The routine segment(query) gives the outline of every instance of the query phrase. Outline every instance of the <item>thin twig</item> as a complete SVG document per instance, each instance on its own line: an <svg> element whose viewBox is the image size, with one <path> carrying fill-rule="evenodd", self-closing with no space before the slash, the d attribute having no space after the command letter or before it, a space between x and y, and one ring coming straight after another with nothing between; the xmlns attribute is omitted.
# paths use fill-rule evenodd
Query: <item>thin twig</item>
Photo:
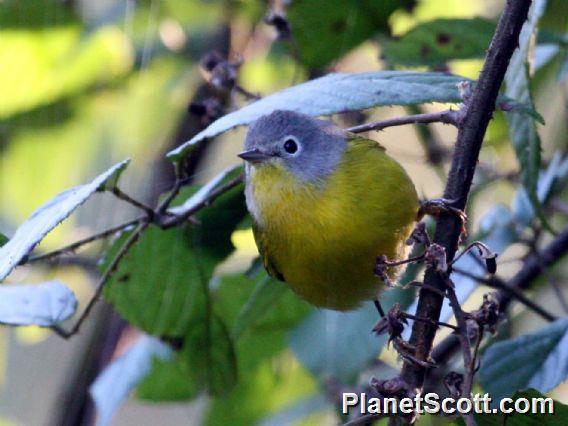
<svg viewBox="0 0 568 426"><path fill-rule="evenodd" d="M230 181L214 190L202 201L186 212L182 215L176 216L166 211L162 214L158 214L158 212L154 210L154 223L163 229L168 229L186 222L194 214L200 210L210 205L220 196L242 182L245 176L240 175ZM86 244L109 237L130 227L151 220L148 215L144 215L91 236L54 251L24 259L20 264L34 263L40 261L47 261L62 255L73 252ZM180 179L180 187L184 184Z"/></svg>
<svg viewBox="0 0 568 426"><path fill-rule="evenodd" d="M403 316L414 321L420 321L427 322L436 326L443 326L451 329L455 331L459 330L459 327L453 325L445 322L439 321L435 321L431 319L427 318L420 318L413 315L405 312L404 311Z"/></svg>
<svg viewBox="0 0 568 426"><path fill-rule="evenodd" d="M455 257L451 263L451 265L454 265L464 254L469 253L478 261L480 265L485 266L485 264L478 259L471 251L474 247L477 247L482 253L486 253L490 252L489 248L483 243L479 241L473 241L456 256Z"/></svg>
<svg viewBox="0 0 568 426"><path fill-rule="evenodd" d="M557 320L556 316L550 313L544 308L525 296L521 291L513 287L511 287L501 279L496 277L491 277L487 278L478 276L465 270L453 267L454 271L459 274L465 276L488 286L502 291L511 295L515 299L527 307L546 320L551 322Z"/></svg>
<svg viewBox="0 0 568 426"><path fill-rule="evenodd" d="M243 87L237 84L235 84L234 89L237 93L239 93L245 97L248 100L256 101L262 98L260 95L252 93Z"/></svg>
<svg viewBox="0 0 568 426"><path fill-rule="evenodd" d="M116 186L109 188L109 192L110 192L118 198L140 209L145 212L148 216L151 221L155 214L154 209L137 200L134 199L125 193Z"/></svg>
<svg viewBox="0 0 568 426"><path fill-rule="evenodd" d="M410 124L425 124L438 122L457 126L460 112L452 109L439 112L403 116L375 122L368 123L361 125L347 128L346 131L354 133L360 133L375 130L381 130L388 127L398 126Z"/></svg>
<svg viewBox="0 0 568 426"><path fill-rule="evenodd" d="M366 426L371 425L376 421L382 418L388 417L388 415L384 414L367 414L358 417L344 424L343 426Z"/></svg>
<svg viewBox="0 0 568 426"><path fill-rule="evenodd" d="M475 368L472 356L465 316L455 292L453 284L448 277L446 279L446 292L456 320L459 330L457 336L460 341L466 374L464 376L464 382L461 396L465 398L470 398L473 382L474 370ZM476 423L471 413L467 414L461 414L467 426L474 426Z"/></svg>
<svg viewBox="0 0 568 426"><path fill-rule="evenodd" d="M484 328L480 327L479 332L477 336L474 348L472 357L473 373L474 375L476 373L479 367L480 366L475 364L477 364L477 359L480 346L483 339L484 333Z"/></svg>
<svg viewBox="0 0 568 426"><path fill-rule="evenodd" d="M115 271L121 261L143 232L148 227L149 222L145 221L140 223L124 243L108 266L98 282L93 296L87 305L85 309L73 327L68 332L59 326L53 326L52 328L57 334L66 339L67 339L78 333L83 322L88 316L101 295L105 284Z"/></svg>
<svg viewBox="0 0 568 426"><path fill-rule="evenodd" d="M540 229L535 231L534 237L529 246L531 251L535 254L536 258L538 259L541 266L541 271L545 278L552 288L556 295L561 306L566 314L568 311L568 304L562 292L554 280L554 279L548 270L544 266L537 247L538 241L542 234Z"/></svg>
<svg viewBox="0 0 568 426"><path fill-rule="evenodd" d="M553 241L537 254L535 254L526 258L523 267L513 278L508 281L508 287L521 290L525 289L537 278L542 274L542 270L549 267L564 256L568 251L568 227L566 227ZM508 306L514 298L509 293L505 293L499 295L499 303L502 311Z"/></svg>
<svg viewBox="0 0 568 426"><path fill-rule="evenodd" d="M71 253L83 246L92 242L109 237L130 227L138 224L146 218L146 216L141 216L122 224L116 226L71 244L60 249L28 258L23 261L22 264L26 264L49 260L64 254Z"/></svg>
<svg viewBox="0 0 568 426"><path fill-rule="evenodd" d="M173 186L164 199L158 206L156 209L156 214L160 215L164 213L178 194L183 185L183 178L182 174L183 172L182 162L180 161L175 164L175 181Z"/></svg>
<svg viewBox="0 0 568 426"><path fill-rule="evenodd" d="M440 289L428 286L420 282L416 281L412 281L402 286L404 287L401 288L411 287L415 287L420 289L424 288L428 289L428 290L436 293L442 297L443 299L445 296L445 291L440 290Z"/></svg>
<svg viewBox="0 0 568 426"><path fill-rule="evenodd" d="M534 281L542 274L542 267L548 268L564 257L568 252L568 227L566 227L554 240L541 251L538 257L534 254L526 258L523 266L506 284L506 289L500 290L497 296L500 312L506 312L512 301L516 299L509 290L513 289L518 292L529 288ZM432 358L438 363L444 363L452 356L459 345L458 339L454 334L446 338L435 347L432 351ZM539 263L539 258L542 259Z"/></svg>
<svg viewBox="0 0 568 426"><path fill-rule="evenodd" d="M194 214L203 208L209 206L220 196L242 183L245 175L241 174L240 175L232 179L223 185L212 191L204 200L182 214L170 217L165 220L160 225L163 229L167 229L185 222Z"/></svg>
<svg viewBox="0 0 568 426"><path fill-rule="evenodd" d="M394 267L410 263L417 263L425 260L425 253L423 253L423 254L408 258L408 259L397 261L389 261L387 260L384 262L385 266L390 267Z"/></svg>

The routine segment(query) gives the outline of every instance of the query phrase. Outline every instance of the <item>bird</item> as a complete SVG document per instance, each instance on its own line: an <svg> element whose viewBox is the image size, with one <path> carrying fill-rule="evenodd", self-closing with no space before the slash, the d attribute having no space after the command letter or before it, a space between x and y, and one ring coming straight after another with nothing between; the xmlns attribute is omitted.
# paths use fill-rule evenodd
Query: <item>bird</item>
<svg viewBox="0 0 568 426"><path fill-rule="evenodd" d="M377 301L386 284L373 272L378 255L393 259L407 258L409 247L406 242L415 227L420 204L414 184L402 166L387 154L385 148L375 141L348 132L329 121L289 110L276 110L259 118L249 126L244 143L244 151L237 155L245 161L245 194L246 204L252 218L254 238L264 266L269 275L287 283L296 294L316 307L345 311L356 309L367 300ZM388 270L389 278L395 278L402 271L400 266Z"/></svg>

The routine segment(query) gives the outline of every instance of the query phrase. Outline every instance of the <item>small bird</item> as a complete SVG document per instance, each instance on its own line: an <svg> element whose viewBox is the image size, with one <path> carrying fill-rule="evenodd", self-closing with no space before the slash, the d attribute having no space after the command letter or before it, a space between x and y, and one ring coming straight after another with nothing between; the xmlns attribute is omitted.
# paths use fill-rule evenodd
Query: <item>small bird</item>
<svg viewBox="0 0 568 426"><path fill-rule="evenodd" d="M405 243L416 223L419 203L414 185L400 164L387 155L384 148L377 142L349 133L330 122L287 110L278 110L258 119L249 129L245 139L245 151L238 155L246 161L246 182L245 193L247 205L253 219L253 232L264 266L270 275L286 283L300 296L315 306L344 311L357 308L364 300L376 300L384 283L374 273L375 259L382 254L389 259L404 259L408 253L408 247ZM393 279L400 270L392 268L389 273Z"/></svg>

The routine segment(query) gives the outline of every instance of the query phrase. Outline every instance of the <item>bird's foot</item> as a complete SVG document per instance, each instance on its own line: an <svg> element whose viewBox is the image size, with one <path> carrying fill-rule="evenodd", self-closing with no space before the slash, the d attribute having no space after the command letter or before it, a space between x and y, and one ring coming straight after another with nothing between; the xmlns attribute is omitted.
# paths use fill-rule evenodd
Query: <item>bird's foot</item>
<svg viewBox="0 0 568 426"><path fill-rule="evenodd" d="M417 214L417 220L419 221L426 215L438 217L442 214L451 214L456 216L461 221L461 235L467 236L466 226L467 220L467 216L465 212L453 206L457 200L450 200L442 198L423 201L421 204Z"/></svg>
<svg viewBox="0 0 568 426"><path fill-rule="evenodd" d="M408 323L407 319L417 320L429 322L435 325L448 326L454 328L448 324L427 320L405 313L401 308L400 304L395 303L386 315L377 299L375 305L381 317L372 330L375 334L379 335L387 333L389 336L388 344L392 343L394 348L403 359L412 364L426 368L430 368L435 366L434 361L428 357L426 360L419 360L416 356L416 348L401 337L405 327Z"/></svg>
<svg viewBox="0 0 568 426"><path fill-rule="evenodd" d="M423 283L419 281L411 281L403 286L403 288L411 287L415 287L420 289L424 289L435 293L441 296L442 297L446 297L446 292L430 285Z"/></svg>
<svg viewBox="0 0 568 426"><path fill-rule="evenodd" d="M414 229L409 237L406 241L406 245L411 246L416 244L420 244L427 247L431 244L431 240L427 231L425 222L417 222Z"/></svg>
<svg viewBox="0 0 568 426"><path fill-rule="evenodd" d="M389 335L389 342L396 338L400 337L407 322L403 315L404 312L401 309L400 304L396 303L393 306L385 316L379 302L375 300L375 305L379 311L381 317L372 330L375 334L380 335L386 333Z"/></svg>
<svg viewBox="0 0 568 426"><path fill-rule="evenodd" d="M417 263L422 261L425 259L424 254L421 255L402 260L389 260L386 256L382 255L377 257L376 260L374 271L375 276L379 277L383 281L387 287L391 288L396 286L389 276L387 272L388 269L411 263Z"/></svg>
<svg viewBox="0 0 568 426"><path fill-rule="evenodd" d="M418 359L416 356L416 347L400 338L398 338L393 340L393 346L400 356L407 362L411 364L425 368L431 368L436 367L434 360L429 356L424 360Z"/></svg>
<svg viewBox="0 0 568 426"><path fill-rule="evenodd" d="M418 321L430 324L437 327L446 327L453 330L454 331L458 331L459 329L458 327L448 323L440 321L437 321L432 319L419 317L405 312L402 312L402 316L406 319L410 319L414 321Z"/></svg>

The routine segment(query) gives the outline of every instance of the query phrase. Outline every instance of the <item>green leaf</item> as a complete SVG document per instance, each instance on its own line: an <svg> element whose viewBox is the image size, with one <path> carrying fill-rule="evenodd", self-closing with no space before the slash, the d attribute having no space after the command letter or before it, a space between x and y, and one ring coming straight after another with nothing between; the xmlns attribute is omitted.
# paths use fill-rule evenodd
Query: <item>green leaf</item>
<svg viewBox="0 0 568 426"><path fill-rule="evenodd" d="M281 297L273 299L272 305L263 310L254 309L255 315L249 316L242 313L247 310L246 306L255 305L249 298L258 299L258 296L253 296L260 283L266 281L267 275L263 272L257 281L242 275L223 276L218 283L218 289L212 295L211 299L215 321L222 317L224 323L232 330L231 335L235 336L235 327L243 316L248 317L246 327L239 326L243 332L237 337L227 338L224 332L219 338L224 342L226 360L221 369L231 366L228 347L230 342L234 340L239 376L237 387L241 390L250 386L241 382L248 383L256 373L262 363L280 354L286 345L286 333L301 320L309 309L308 305L299 299L285 286L278 282L267 282L285 290ZM156 362L152 373L141 385L138 394L141 398L157 401L191 399L203 388L204 379L193 373L195 367L190 365L190 360L200 356L190 354L190 344L198 351L203 351L203 328L198 327L190 342L186 339L185 346L173 362ZM233 375L230 370L222 375L226 378ZM225 397L219 397L220 402L227 401ZM231 393L230 399L239 398ZM225 384L228 391L231 384ZM197 322L203 317L198 317Z"/></svg>
<svg viewBox="0 0 568 426"><path fill-rule="evenodd" d="M303 319L312 308L292 292L289 287L282 283L268 278L267 274L263 271L257 279L252 279L244 275L227 276L222 278L218 291L214 296L216 312L225 319L236 339L239 366L239 370L245 374L256 369L258 363L279 353L286 347L287 333Z"/></svg>
<svg viewBox="0 0 568 426"><path fill-rule="evenodd" d="M471 19L438 19L420 24L413 28L398 39L386 41L382 46L382 54L390 63L408 66L431 66L442 65L452 60L459 59L483 58L492 38L495 28L495 23L481 18L473 18Z"/></svg>
<svg viewBox="0 0 568 426"><path fill-rule="evenodd" d="M202 317L190 324L188 333L185 337L184 346L180 355L188 365L188 370L192 381L198 384L200 388L207 390L212 395L225 395L237 384L237 364L235 350L233 343L226 326L220 317L210 312L205 311Z"/></svg>
<svg viewBox="0 0 568 426"><path fill-rule="evenodd" d="M187 334L189 325L199 316L209 297L208 283L217 264L226 258L235 249L230 239L233 231L246 214L246 208L241 187L236 187L217 199L213 205L198 212L195 216L200 224L194 227L176 228L165 231L151 226L141 237L139 241L127 254L106 286L104 294L106 299L113 304L119 313L132 324L154 335L173 337L182 337ZM197 188L188 188L181 193L178 201L182 202ZM120 247L122 241L118 241L114 247ZM112 252L107 255L107 259L112 259Z"/></svg>
<svg viewBox="0 0 568 426"><path fill-rule="evenodd" d="M0 28L3 29L42 28L67 25L79 22L73 12L73 8L63 4L56 0L44 0L40 1L34 0L4 0L0 9Z"/></svg>
<svg viewBox="0 0 568 426"><path fill-rule="evenodd" d="M507 115L512 143L520 165L522 181L538 217L545 226L550 229L548 222L543 213L537 194L537 186L541 161L541 143L534 120L526 115L513 113ZM528 18L523 27L519 39L519 48L512 57L505 78L506 87L505 94L510 98L533 109L534 104L530 89L529 62L529 50L532 37L536 30L538 21L544 11L546 4L546 0L536 0L531 7Z"/></svg>
<svg viewBox="0 0 568 426"><path fill-rule="evenodd" d="M307 417L326 410L330 410L334 408L327 396L321 394L317 394L310 397L305 397L294 403L286 407L280 411L262 420L259 424L259 426L275 426L297 424Z"/></svg>
<svg viewBox="0 0 568 426"><path fill-rule="evenodd" d="M303 370L287 351L276 357L258 362L254 370L249 373L246 377L242 377L237 386L230 394L222 398L215 398L209 406L204 424L210 426L223 426L229 424L233 426L247 426L257 424L271 413L278 411L291 404L311 397L316 391L316 384L311 376Z"/></svg>
<svg viewBox="0 0 568 426"><path fill-rule="evenodd" d="M494 414L478 414L474 416L478 426L500 426L504 425L509 426L564 426L568 419L568 405L566 405L547 397L534 389L528 389L524 391L517 391L512 397L513 400L524 398L529 400L537 410L546 410L546 413L534 413L530 411L526 413ZM554 408L554 414L548 412L551 404ZM459 423L463 424L463 421Z"/></svg>
<svg viewBox="0 0 568 426"><path fill-rule="evenodd" d="M568 319L564 318L556 321L534 333L495 343L487 348L482 357L479 377L484 388L496 400L509 396L517 390L531 387L541 392L547 392L551 390L568 377Z"/></svg>
<svg viewBox="0 0 568 426"><path fill-rule="evenodd" d="M445 73L429 72L382 71L376 72L345 74L339 73L327 75L283 90L252 103L217 120L187 142L166 154L170 160L177 161L193 150L202 140L216 136L237 126L250 124L260 117L280 109L292 110L313 116L327 115L388 105L409 105L433 102L460 103L462 99L457 88L457 83L470 80L466 78ZM518 103L510 99L501 98L498 102L506 104L507 110L530 114L532 109L526 109Z"/></svg>
<svg viewBox="0 0 568 426"><path fill-rule="evenodd" d="M258 283L250 297L244 305L235 321L232 332L233 336L238 337L246 330L262 319L266 312L274 306L275 302L281 298L285 294L287 289L284 284L268 277L264 276L262 280Z"/></svg>
<svg viewBox="0 0 568 426"><path fill-rule="evenodd" d="M379 2L371 0L328 0L324 2L315 2L311 0L295 0L288 9L288 17L293 37L298 47L298 52L301 62L310 69L320 69L334 60L340 57L359 44L378 32L389 33L388 20L391 14L405 3L409 6L415 2L410 1L402 2L398 0L383 0Z"/></svg>
<svg viewBox="0 0 568 426"><path fill-rule="evenodd" d="M104 296L129 323L151 334L159 336L178 337L185 335L189 324L205 303L206 297L202 280L206 282L217 262L216 258L208 257L192 249L187 230L174 228L166 231L153 227L149 227L120 263L117 269L105 287ZM112 249L106 257L111 260L115 255ZM122 247L122 238L115 243L115 247Z"/></svg>
<svg viewBox="0 0 568 426"><path fill-rule="evenodd" d="M1 232L0 234L0 247L1 247L6 244L9 240L9 238L3 234Z"/></svg>
<svg viewBox="0 0 568 426"><path fill-rule="evenodd" d="M174 360L165 360L157 358L153 359L150 373L141 381L136 390L136 395L139 399L157 402L162 402L185 401L193 398L199 393L199 385L196 381L191 379L191 372L188 365L180 354L177 354Z"/></svg>
<svg viewBox="0 0 568 426"><path fill-rule="evenodd" d="M370 331L379 319L378 313L372 303L367 303L360 309L350 312L341 312L323 309L316 310L290 334L290 346L298 358L307 369L318 378L323 379L333 377L342 382L350 382L376 357L387 340L387 335L377 336ZM391 289L382 293L380 300L384 309L389 309L393 303L398 302L404 307L408 306L414 298L413 290Z"/></svg>
<svg viewBox="0 0 568 426"><path fill-rule="evenodd" d="M49 232L65 219L79 206L83 203L94 193L103 187L108 181L113 179L121 173L128 164L129 159L117 164L96 178L90 183L72 188L59 194L39 208L18 228L12 238L0 248L0 282L4 279L33 249Z"/></svg>
<svg viewBox="0 0 568 426"><path fill-rule="evenodd" d="M123 76L132 68L133 62L132 48L126 35L116 27L105 27L89 34L83 34L79 25L64 25L44 31L16 30L8 29L0 26L0 67L2 71L0 82L0 119L5 119L15 114L21 113L53 103L81 92L91 87L112 81L117 78Z"/></svg>
<svg viewBox="0 0 568 426"><path fill-rule="evenodd" d="M507 426L562 426L566 424L568 420L568 405L553 400L554 414L534 413L530 412L522 414L518 413L513 413L504 415ZM512 398L515 400L520 398L524 398L544 405L537 405L536 408L543 407L543 410L549 410L550 404L547 400L552 400L531 387L530 389L515 392Z"/></svg>
<svg viewBox="0 0 568 426"><path fill-rule="evenodd" d="M239 174L243 173L243 166L238 167L232 167L225 170L218 174L206 184L190 196L181 204L177 205L181 197L178 197L178 201L174 203L175 207L170 208L168 211L173 214L178 215L182 215L186 214L198 206L206 201L211 194L230 178L236 177ZM189 192L193 192L192 188Z"/></svg>
<svg viewBox="0 0 568 426"><path fill-rule="evenodd" d="M189 324L187 333L184 337L183 346L174 360L154 360L151 372L139 386L137 393L139 398L155 401L176 401L192 399L200 392L205 391L211 395L226 395L237 383L237 364L234 344L225 324L221 318L209 310L211 306L201 306L200 314Z"/></svg>
<svg viewBox="0 0 568 426"><path fill-rule="evenodd" d="M300 322L312 308L308 304L297 297L287 286L270 280L264 290L259 290L259 286L267 277L263 271L255 281L245 275L224 276L214 297L214 306L230 327L234 330L248 310L247 306L255 305L269 309L250 309L258 314L247 318L253 319L235 342L238 362L239 382L233 391L225 397L214 399L208 413L206 425L225 425L230 418L231 425L246 425L253 424L273 411L283 407L297 398L314 392L314 384L310 375L300 366L286 349L288 332ZM259 297L270 284L284 289L282 295L274 299L270 307L258 302L269 298Z"/></svg>

